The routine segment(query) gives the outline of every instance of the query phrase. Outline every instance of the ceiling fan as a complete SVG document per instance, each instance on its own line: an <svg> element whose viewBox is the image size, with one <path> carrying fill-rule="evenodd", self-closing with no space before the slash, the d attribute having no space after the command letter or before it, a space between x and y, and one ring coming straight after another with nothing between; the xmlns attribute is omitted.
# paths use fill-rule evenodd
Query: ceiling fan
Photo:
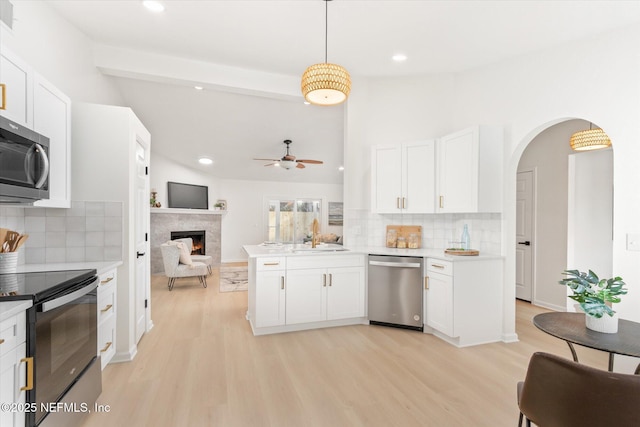
<svg viewBox="0 0 640 427"><path fill-rule="evenodd" d="M281 167L285 169L290 169L294 167L302 169L306 166L302 163L313 164L323 164L323 161L317 160L302 159L298 159L294 156L289 153L289 149L292 142L291 140L285 140L283 141L286 146L286 152L284 156L280 159L262 159L256 158L253 160L259 160L272 162L264 165L265 166L272 166Z"/></svg>

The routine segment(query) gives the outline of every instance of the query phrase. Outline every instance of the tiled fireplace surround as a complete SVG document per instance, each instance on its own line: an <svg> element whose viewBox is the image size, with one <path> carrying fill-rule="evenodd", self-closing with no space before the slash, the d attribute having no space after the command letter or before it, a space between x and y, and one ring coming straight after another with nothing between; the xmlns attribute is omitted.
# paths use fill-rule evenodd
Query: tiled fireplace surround
<svg viewBox="0 0 640 427"><path fill-rule="evenodd" d="M172 212L167 209L159 210L151 209L151 222L150 226L151 232L151 274L159 274L164 273L164 268L160 249L160 245L171 239L171 231L182 231L205 230L206 255L212 256L214 265L219 265L221 262L221 215L212 212L202 213Z"/></svg>

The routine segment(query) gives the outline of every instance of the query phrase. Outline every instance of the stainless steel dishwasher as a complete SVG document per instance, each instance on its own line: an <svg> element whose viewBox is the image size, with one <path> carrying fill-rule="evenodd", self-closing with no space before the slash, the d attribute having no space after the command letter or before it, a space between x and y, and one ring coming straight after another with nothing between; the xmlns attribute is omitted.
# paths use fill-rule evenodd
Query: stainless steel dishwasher
<svg viewBox="0 0 640 427"><path fill-rule="evenodd" d="M418 330L423 331L423 258L413 257L370 255L368 267L368 315L370 324L389 326Z"/></svg>

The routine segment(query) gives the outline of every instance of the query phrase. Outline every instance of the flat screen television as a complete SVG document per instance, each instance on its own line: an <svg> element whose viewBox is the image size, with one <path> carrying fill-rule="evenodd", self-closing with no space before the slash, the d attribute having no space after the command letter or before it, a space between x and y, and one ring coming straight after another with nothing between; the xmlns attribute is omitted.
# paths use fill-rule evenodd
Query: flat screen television
<svg viewBox="0 0 640 427"><path fill-rule="evenodd" d="M172 182L168 182L168 208L175 208L202 209L208 209L208 187L206 186Z"/></svg>

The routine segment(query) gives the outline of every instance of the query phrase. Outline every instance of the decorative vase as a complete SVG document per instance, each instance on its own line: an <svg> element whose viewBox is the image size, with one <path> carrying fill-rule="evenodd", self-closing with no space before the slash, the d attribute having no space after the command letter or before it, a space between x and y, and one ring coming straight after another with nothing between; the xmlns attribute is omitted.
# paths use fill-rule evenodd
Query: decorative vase
<svg viewBox="0 0 640 427"><path fill-rule="evenodd" d="M585 315L586 325L587 328L594 331L604 333L617 333L618 329L618 317L616 312L613 316L609 316L608 314L604 314L601 318L597 318L593 316L587 314Z"/></svg>

